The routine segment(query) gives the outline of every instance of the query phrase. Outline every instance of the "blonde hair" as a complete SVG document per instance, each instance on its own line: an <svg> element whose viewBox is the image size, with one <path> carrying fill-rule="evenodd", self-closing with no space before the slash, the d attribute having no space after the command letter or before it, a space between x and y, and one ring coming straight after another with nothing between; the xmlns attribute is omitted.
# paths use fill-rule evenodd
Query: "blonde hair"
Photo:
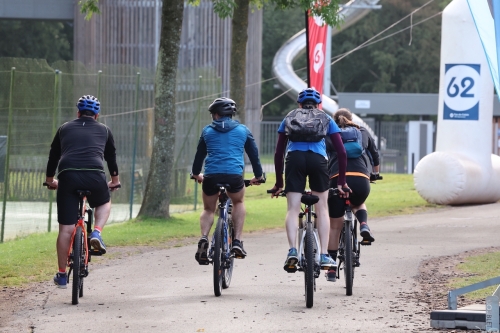
<svg viewBox="0 0 500 333"><path fill-rule="evenodd" d="M356 124L352 121L352 114L349 109L345 108L340 108L335 112L334 117L333 115L334 120L340 128L344 128L349 126L359 128L360 126Z"/></svg>

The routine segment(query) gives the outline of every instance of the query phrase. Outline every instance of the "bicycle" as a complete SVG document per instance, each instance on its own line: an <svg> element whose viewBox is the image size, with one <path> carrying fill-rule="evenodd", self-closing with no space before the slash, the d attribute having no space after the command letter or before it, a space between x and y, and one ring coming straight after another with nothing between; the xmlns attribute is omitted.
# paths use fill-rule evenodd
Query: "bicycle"
<svg viewBox="0 0 500 333"><path fill-rule="evenodd" d="M347 296L351 296L353 285L355 268L360 266L360 246L367 246L371 245L371 241L363 239L358 242L357 235L358 221L355 215L352 211L349 198L344 198L345 206L344 223L340 235L339 242L338 255L337 257L339 261L337 270L335 274L336 279L340 278L340 270L344 270L344 276ZM375 180L382 180L383 176L371 174L370 183L375 183ZM330 195L338 195L339 191L338 188L332 188L328 190ZM325 274L327 280L330 280L329 274L327 271Z"/></svg>
<svg viewBox="0 0 500 333"><path fill-rule="evenodd" d="M297 271L304 271L305 293L306 307L309 308L313 307L314 293L316 290L316 279L320 274L320 250L319 238L315 219L317 217L314 211L314 205L319 201L319 197L313 194L309 191L303 191L300 203L304 204L298 217L299 221L298 236L299 245L298 248L298 261L297 266L290 266L286 271L293 274ZM286 193L282 190L278 195L286 198ZM267 190L267 193L274 193L274 190ZM304 217L306 218L304 222Z"/></svg>
<svg viewBox="0 0 500 333"><path fill-rule="evenodd" d="M234 265L234 257L239 258L232 251L232 242L235 235L231 213L232 209L232 203L226 192L230 188L230 184L219 183L215 185L219 188L218 207L219 215L214 232L212 236L211 244L208 256L208 264L213 264L213 281L214 293L216 297L221 296L223 289L229 288L231 282ZM245 187L251 186L250 180L244 180ZM263 175L264 178L260 180L260 183L265 183L265 175Z"/></svg>
<svg viewBox="0 0 500 333"><path fill-rule="evenodd" d="M91 256L100 256L103 254L100 250L94 249L90 246L90 234L92 231L93 215L93 211L87 204L87 196L91 196L91 192L87 190L75 190L79 197L78 219L71 236L70 246L68 252L67 266L69 267L69 271L67 275L67 282L69 283L71 273L73 278L72 285L72 304L75 305L79 303L79 298L83 296L83 279L89 275L88 264L91 260ZM44 182L43 186L53 189L48 183ZM120 188L122 185L119 185L113 188ZM87 220L84 219L87 214Z"/></svg>

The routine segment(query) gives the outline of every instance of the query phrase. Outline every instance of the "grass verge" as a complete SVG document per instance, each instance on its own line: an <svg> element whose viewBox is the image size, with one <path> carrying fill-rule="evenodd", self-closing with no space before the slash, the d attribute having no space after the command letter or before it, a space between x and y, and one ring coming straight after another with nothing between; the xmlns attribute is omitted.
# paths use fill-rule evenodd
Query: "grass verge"
<svg viewBox="0 0 500 333"><path fill-rule="evenodd" d="M55 244L57 233L53 233L34 234L0 244L0 286L17 286L32 282L48 280L57 270ZM150 246L163 247L171 240L189 237L199 236L199 217L201 210L196 211L174 214L168 219L149 219L139 220L135 219L122 223L106 226L103 235L107 245L111 247L130 246ZM424 201L413 188L413 175L391 174L384 174L384 180L378 182L372 186L372 192L367 201L371 217L379 217L414 213L430 208L438 207ZM275 182L274 174L269 174L267 183L260 186L253 186L246 189L245 199L247 211L245 226L245 232L253 232L267 229L284 228L284 218L286 211L286 198L271 199L266 190L272 188Z"/></svg>

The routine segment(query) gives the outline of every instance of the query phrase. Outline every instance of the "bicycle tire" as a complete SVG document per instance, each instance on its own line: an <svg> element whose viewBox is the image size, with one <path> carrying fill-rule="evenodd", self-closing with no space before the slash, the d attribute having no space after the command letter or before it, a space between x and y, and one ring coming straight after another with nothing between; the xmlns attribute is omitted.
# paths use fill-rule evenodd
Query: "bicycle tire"
<svg viewBox="0 0 500 333"><path fill-rule="evenodd" d="M83 278L81 274L81 267L84 262L82 259L83 255L83 232L82 228L77 226L74 237L73 246L73 265L72 270L73 274L72 295L72 304L74 305L78 304L80 295L80 291L82 288L83 282Z"/></svg>
<svg viewBox="0 0 500 333"><path fill-rule="evenodd" d="M354 267L353 244L353 235L351 227L351 221L345 221L344 230L344 242L345 248L344 252L345 257L344 268L344 274L346 289L346 295L351 297L352 291L354 275Z"/></svg>
<svg viewBox="0 0 500 333"><path fill-rule="evenodd" d="M227 231L228 237L226 247L227 245L227 250L228 258L224 259L223 275L222 284L222 288L225 289L229 288L231 282L234 265L234 257L235 256L231 255L232 242L234 239L234 232L232 218L228 215Z"/></svg>
<svg viewBox="0 0 500 333"><path fill-rule="evenodd" d="M314 251L314 244L313 223L307 222L305 241L305 267L304 271L305 283L305 289L306 307L310 309L313 305L314 291L315 276L314 278L314 266L315 262Z"/></svg>
<svg viewBox="0 0 500 333"><path fill-rule="evenodd" d="M222 287L223 274L222 270L223 236L223 228L222 230L223 223L222 218L219 217L214 234L214 241L213 264L213 279L214 293L217 297L221 295Z"/></svg>

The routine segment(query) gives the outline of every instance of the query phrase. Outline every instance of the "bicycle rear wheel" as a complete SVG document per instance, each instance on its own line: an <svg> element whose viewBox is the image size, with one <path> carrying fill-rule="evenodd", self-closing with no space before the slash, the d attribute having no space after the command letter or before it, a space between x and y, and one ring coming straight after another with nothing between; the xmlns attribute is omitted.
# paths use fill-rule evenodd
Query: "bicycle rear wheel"
<svg viewBox="0 0 500 333"><path fill-rule="evenodd" d="M304 271L305 283L305 289L306 307L310 309L313 305L314 289L314 266L315 262L314 258L314 244L313 223L307 222L306 234L305 239L305 267Z"/></svg>
<svg viewBox="0 0 500 333"><path fill-rule="evenodd" d="M73 274L72 295L72 304L75 305L79 303L79 297L83 296L83 290L82 292L83 284L83 277L81 271L84 264L84 253L83 249L84 247L83 242L85 241L83 235L83 231L81 227L77 226L74 238L73 245L73 265L72 270Z"/></svg>
<svg viewBox="0 0 500 333"><path fill-rule="evenodd" d="M234 239L234 231L233 226L232 219L229 214L228 216L227 231L228 237L226 245L224 251L224 253L228 255L228 258L224 259L223 276L222 285L223 289L227 289L230 286L232 275L234 264L234 257L235 256L231 255L232 242Z"/></svg>
<svg viewBox="0 0 500 333"><path fill-rule="evenodd" d="M351 222L346 220L344 227L344 246L345 244L344 253L345 257L344 268L344 273L346 289L346 296L352 296L352 291L354 275L354 267L353 244L353 235L351 227Z"/></svg>
<svg viewBox="0 0 500 333"><path fill-rule="evenodd" d="M219 218L214 233L214 241L213 264L213 280L214 292L215 296L220 296L222 289L223 271L222 264L223 242L223 227L222 229L223 223L222 218Z"/></svg>

